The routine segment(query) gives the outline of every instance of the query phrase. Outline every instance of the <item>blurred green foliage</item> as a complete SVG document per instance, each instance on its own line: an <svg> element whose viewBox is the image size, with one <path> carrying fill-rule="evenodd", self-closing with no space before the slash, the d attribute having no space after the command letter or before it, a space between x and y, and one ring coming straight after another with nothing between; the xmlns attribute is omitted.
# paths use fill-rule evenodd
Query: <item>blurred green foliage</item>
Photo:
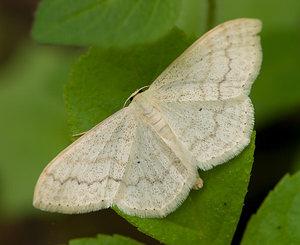
<svg viewBox="0 0 300 245"><path fill-rule="evenodd" d="M4 216L12 216L17 217L24 214L24 212L32 212L32 204L33 189L37 179L41 171L48 161L55 156L55 152L62 150L70 141L67 136L66 129L66 124L67 118L62 96L62 84L68 81L68 76L72 61L79 55L72 54L57 48L43 47L39 47L28 42L24 42L16 51L10 62L0 70L0 128L1 132L0 147L0 170L1 196L0 213Z"/></svg>
<svg viewBox="0 0 300 245"><path fill-rule="evenodd" d="M41 42L48 43L75 45L98 45L106 47L112 46L125 47L129 45L134 45L138 43L150 43L156 40L173 27L179 15L181 6L181 0L167 0L161 1L157 0L147 1L141 1L137 0L125 1L121 0L111 1L87 0L83 1L65 0L62 4L61 0L44 0L40 5L33 28L33 35L36 40Z"/></svg>
<svg viewBox="0 0 300 245"><path fill-rule="evenodd" d="M123 236L117 235L110 236L100 234L102 235L98 235L97 238L83 238L71 240L69 243L69 245L114 245L118 244L127 245L140 245L143 243L140 243L129 238Z"/></svg>

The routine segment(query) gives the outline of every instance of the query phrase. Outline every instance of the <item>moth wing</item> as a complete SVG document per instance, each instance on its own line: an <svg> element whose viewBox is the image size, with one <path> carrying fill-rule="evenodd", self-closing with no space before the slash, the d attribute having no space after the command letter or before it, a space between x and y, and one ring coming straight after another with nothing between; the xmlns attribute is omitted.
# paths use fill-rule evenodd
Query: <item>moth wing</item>
<svg viewBox="0 0 300 245"><path fill-rule="evenodd" d="M152 94L161 101L175 101L179 102L184 101L202 101L221 100L233 98L242 94L249 95L252 84L258 75L262 59L262 54L260 42L260 38L257 34L261 31L261 21L256 19L236 19L219 25L204 35L193 44L166 69L152 84L149 89Z"/></svg>
<svg viewBox="0 0 300 245"><path fill-rule="evenodd" d="M223 163L229 160L241 152L245 146L249 144L254 122L254 114L252 104L250 100L245 94L234 99L229 100L215 101L181 102L182 103L172 102L165 102L160 104L160 109L164 119L171 129L175 136L182 145L188 155L191 155L194 163L201 169L206 170Z"/></svg>
<svg viewBox="0 0 300 245"><path fill-rule="evenodd" d="M124 108L102 122L93 128L59 154L56 158L51 161L41 174L35 188L34 197L34 206L40 209L49 211L67 213L79 213L88 212L105 208L111 206L122 180L131 150L131 146L134 140L135 136L136 121L131 112L131 108Z"/></svg>
<svg viewBox="0 0 300 245"><path fill-rule="evenodd" d="M132 215L136 215L140 217L162 217L175 210L186 198L190 190L195 183L198 176L197 167L190 162L178 157L183 154L179 150L169 147L154 129L148 124L144 122L143 115L139 114L140 120L137 120L136 136L131 148L131 152L121 184L115 198L115 204L126 213Z"/></svg>

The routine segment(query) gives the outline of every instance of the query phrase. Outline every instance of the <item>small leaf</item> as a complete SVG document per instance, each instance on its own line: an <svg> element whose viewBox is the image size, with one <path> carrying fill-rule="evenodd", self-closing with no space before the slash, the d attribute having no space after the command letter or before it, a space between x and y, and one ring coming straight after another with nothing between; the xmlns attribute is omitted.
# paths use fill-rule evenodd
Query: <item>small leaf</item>
<svg viewBox="0 0 300 245"><path fill-rule="evenodd" d="M252 216L248 224L242 240L242 245L253 244L270 244L274 245L289 244L300 244L300 177L300 171L298 173L292 176L288 174L279 182L273 191L271 191L260 207L257 213Z"/></svg>
<svg viewBox="0 0 300 245"><path fill-rule="evenodd" d="M99 45L103 47L113 46L120 47L125 47L140 43L150 43L158 39L163 36L174 27L179 15L181 0L167 0L161 1L157 0L147 1L132 0L128 1L120 0L111 1L89 0L82 1L66 0L43 0L39 7L33 27L33 36L37 41L45 43L52 43L70 45L83 45L87 46L94 45Z"/></svg>
<svg viewBox="0 0 300 245"><path fill-rule="evenodd" d="M114 208L117 212L144 233L164 243L169 244L230 244L234 234L243 206L252 168L255 137L255 133L253 133L251 143L241 154L230 161L205 172L200 171L200 175L204 182L204 187L197 191L192 190L186 201L173 213L162 219L144 219L127 215L123 213L115 207Z"/></svg>
<svg viewBox="0 0 300 245"><path fill-rule="evenodd" d="M69 245L141 245L143 244L130 238L119 235L114 235L112 236L100 234L96 237L98 238L83 238L71 240L69 243Z"/></svg>

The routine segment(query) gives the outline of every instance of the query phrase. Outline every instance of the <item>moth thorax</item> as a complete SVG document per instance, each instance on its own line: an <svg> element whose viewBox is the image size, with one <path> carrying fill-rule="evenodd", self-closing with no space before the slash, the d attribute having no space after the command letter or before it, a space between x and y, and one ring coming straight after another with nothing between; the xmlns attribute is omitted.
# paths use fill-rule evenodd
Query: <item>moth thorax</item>
<svg viewBox="0 0 300 245"><path fill-rule="evenodd" d="M137 105L141 111L146 120L147 123L162 137L167 140L169 140L173 138L173 134L170 128L162 116L162 113L154 106L147 100L147 98L140 96L136 101Z"/></svg>

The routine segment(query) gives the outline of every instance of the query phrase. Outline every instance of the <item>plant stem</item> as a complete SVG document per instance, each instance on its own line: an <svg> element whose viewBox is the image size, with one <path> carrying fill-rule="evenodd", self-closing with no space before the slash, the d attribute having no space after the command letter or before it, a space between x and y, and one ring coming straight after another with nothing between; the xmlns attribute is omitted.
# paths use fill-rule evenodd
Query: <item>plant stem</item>
<svg viewBox="0 0 300 245"><path fill-rule="evenodd" d="M207 31L213 28L214 26L215 15L216 5L216 0L207 0L207 16L206 31Z"/></svg>

